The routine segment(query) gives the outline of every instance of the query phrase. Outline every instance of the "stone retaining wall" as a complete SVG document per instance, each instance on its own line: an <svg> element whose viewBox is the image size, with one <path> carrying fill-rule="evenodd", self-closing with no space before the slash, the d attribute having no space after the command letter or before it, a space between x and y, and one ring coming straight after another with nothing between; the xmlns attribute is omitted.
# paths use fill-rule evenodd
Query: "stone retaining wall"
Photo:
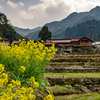
<svg viewBox="0 0 100 100"><path fill-rule="evenodd" d="M100 68L46 68L45 70L46 74L47 72L60 73L81 73L94 72L100 72Z"/></svg>
<svg viewBox="0 0 100 100"><path fill-rule="evenodd" d="M100 78L87 78L89 77L76 78L72 77L74 78L68 77L55 78L51 78L49 77L47 78L49 83L50 83L51 86L58 85L62 85L60 86L67 85L71 85L71 86L76 88L77 86L77 89L82 89L80 88L85 87L92 91L99 91L100 93Z"/></svg>

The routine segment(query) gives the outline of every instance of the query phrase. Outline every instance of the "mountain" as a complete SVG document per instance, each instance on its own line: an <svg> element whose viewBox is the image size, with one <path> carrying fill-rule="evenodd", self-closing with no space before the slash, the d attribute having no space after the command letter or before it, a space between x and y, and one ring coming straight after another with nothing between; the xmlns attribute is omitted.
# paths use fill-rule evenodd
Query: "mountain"
<svg viewBox="0 0 100 100"><path fill-rule="evenodd" d="M98 36L100 36L100 21L95 20L93 19L94 20L89 20L85 22L83 22L75 26L67 28L66 31L62 32L63 33L59 35L60 38L62 34L62 38L73 38L82 37L87 36L85 37L91 38L91 35L94 36L92 38L94 41L98 40Z"/></svg>
<svg viewBox="0 0 100 100"><path fill-rule="evenodd" d="M16 27L12 25L9 25L13 28L14 28L15 31L19 34L24 37L28 34L34 32L38 30L41 30L41 27L39 27L32 29L25 29Z"/></svg>
<svg viewBox="0 0 100 100"><path fill-rule="evenodd" d="M99 21L100 19L100 7L98 6L96 6L96 7L92 9L88 12L79 12L81 13L74 12L69 15L69 16L64 19L60 21L56 21L49 23L44 24L48 27L48 29L52 34L52 38L66 38L61 34L64 34L67 29L68 28L80 26L78 25L80 24L87 21L91 20L95 19L93 20ZM30 39L38 40L38 36L39 32L41 29L41 27L38 27L34 29L24 29L16 27L14 27L15 31L21 35ZM70 36L69 34L69 36L68 39Z"/></svg>
<svg viewBox="0 0 100 100"><path fill-rule="evenodd" d="M25 37L26 37L30 40L39 40L38 35L40 30L41 29L37 30L26 35Z"/></svg>
<svg viewBox="0 0 100 100"><path fill-rule="evenodd" d="M96 20L100 20L100 7L98 6L94 8L88 12L83 12L79 13L75 12L71 13L69 16L64 19L60 21L53 22L45 24L47 26L48 26L49 31L51 31L53 35L53 38L57 38L57 34L58 35L60 34L67 29L68 27L72 27L78 24L79 23L89 20L95 19Z"/></svg>

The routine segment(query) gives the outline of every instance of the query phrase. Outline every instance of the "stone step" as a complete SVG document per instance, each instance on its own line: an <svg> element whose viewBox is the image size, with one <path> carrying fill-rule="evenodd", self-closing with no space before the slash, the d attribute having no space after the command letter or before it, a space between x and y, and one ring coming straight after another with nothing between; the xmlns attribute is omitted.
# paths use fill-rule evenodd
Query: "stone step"
<svg viewBox="0 0 100 100"><path fill-rule="evenodd" d="M47 72L60 73L87 73L96 72L100 72L100 68L68 68L64 67L62 68L46 68L45 70L46 74Z"/></svg>
<svg viewBox="0 0 100 100"><path fill-rule="evenodd" d="M54 58L49 62L100 62L100 58L96 59L93 58L89 59L85 58Z"/></svg>
<svg viewBox="0 0 100 100"><path fill-rule="evenodd" d="M64 65L83 65L83 63L81 62L49 62L48 65L52 66L56 66L55 65L57 66Z"/></svg>
<svg viewBox="0 0 100 100"><path fill-rule="evenodd" d="M49 62L48 65L53 66L63 66L74 65L72 66L77 65L89 65L90 66L91 65L96 66L94 65L99 66L100 66L100 62L86 62L88 63L82 62Z"/></svg>
<svg viewBox="0 0 100 100"><path fill-rule="evenodd" d="M95 54L97 55L56 55L52 58L92 58L90 57L95 58L99 58L100 56L100 54Z"/></svg>

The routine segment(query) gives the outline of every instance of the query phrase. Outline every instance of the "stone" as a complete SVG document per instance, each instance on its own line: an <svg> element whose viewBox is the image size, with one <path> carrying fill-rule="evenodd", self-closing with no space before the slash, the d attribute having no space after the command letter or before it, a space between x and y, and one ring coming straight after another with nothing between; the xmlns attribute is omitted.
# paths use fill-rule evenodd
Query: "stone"
<svg viewBox="0 0 100 100"><path fill-rule="evenodd" d="M87 87L83 86L82 85L80 89L82 92L89 93L90 91Z"/></svg>

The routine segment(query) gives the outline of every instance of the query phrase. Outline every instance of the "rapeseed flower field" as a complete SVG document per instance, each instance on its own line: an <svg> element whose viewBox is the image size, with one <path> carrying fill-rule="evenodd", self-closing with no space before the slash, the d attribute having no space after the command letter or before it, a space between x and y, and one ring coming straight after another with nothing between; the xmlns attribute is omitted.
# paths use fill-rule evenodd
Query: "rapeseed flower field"
<svg viewBox="0 0 100 100"><path fill-rule="evenodd" d="M13 44L15 43L12 43L11 46L10 48L9 46L4 44L0 44L0 79L0 100L35 100L36 96L34 95L34 91L40 87L41 82L43 82L43 75L42 75L44 70L45 70L47 64L49 60L53 58L51 57L55 54L56 50L54 47L54 45L53 44L49 50L47 47L46 47L40 42L34 43L34 41L32 40L26 42L24 38L21 42L21 40L19 40L20 42L19 46ZM44 100L54 100L53 96L51 95L46 95L48 96L44 97Z"/></svg>

